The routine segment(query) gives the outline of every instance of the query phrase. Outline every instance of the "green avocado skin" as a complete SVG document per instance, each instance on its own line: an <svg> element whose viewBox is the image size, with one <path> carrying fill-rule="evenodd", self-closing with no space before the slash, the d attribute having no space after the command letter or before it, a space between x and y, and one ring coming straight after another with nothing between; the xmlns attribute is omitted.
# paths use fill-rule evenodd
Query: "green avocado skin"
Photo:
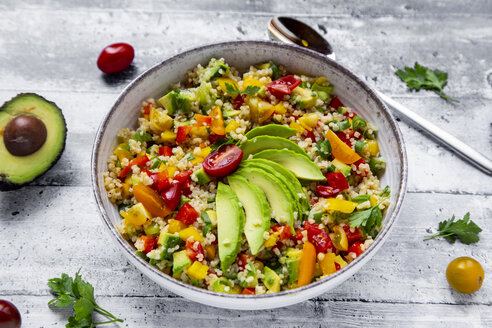
<svg viewBox="0 0 492 328"><path fill-rule="evenodd" d="M46 103L50 106L58 111L59 113L60 122L59 123L63 125L63 137L61 141L62 144L58 153L56 157L52 160L50 165L43 171L33 178L22 182L22 183L11 182L4 172L0 172L0 191L9 191L18 189L38 178L44 174L52 168L58 161L63 153L65 148L66 142L67 129L66 122L61 109L54 102L50 101L39 95L35 93L20 93L3 104L0 108L0 116L7 108L7 107L11 106L25 98L35 98L40 101ZM1 131L5 126L0 126ZM0 158L2 158L2 152L0 152ZM3 142L3 138L1 138L0 142L4 143ZM49 129L47 125L48 132L49 134Z"/></svg>

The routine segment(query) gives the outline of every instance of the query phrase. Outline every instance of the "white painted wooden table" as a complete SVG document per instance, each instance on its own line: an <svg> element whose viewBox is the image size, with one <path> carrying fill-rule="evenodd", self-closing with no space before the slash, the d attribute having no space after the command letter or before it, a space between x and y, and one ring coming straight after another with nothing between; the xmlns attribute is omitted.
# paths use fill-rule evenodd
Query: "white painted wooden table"
<svg viewBox="0 0 492 328"><path fill-rule="evenodd" d="M311 24L327 36L334 47L340 61L376 87L483 152L492 158L492 4L489 0L435 1L374 0L369 4L354 0L312 1L233 1L221 4L203 0L168 1L1 0L0 5L0 99L2 103L20 92L36 92L56 102L64 111L68 126L67 147L59 163L41 179L20 190L0 194L0 297L12 300L21 310L25 327L62 327L69 313L46 307L50 297L46 280L65 272L73 274L80 266L84 276L96 286L97 298L101 305L126 320L120 327L256 327L395 326L492 327L492 259L490 255L492 208L492 178L476 170L405 123L400 123L407 146L410 170L409 191L397 223L388 241L370 263L345 283L318 298L291 307L265 311L243 312L211 308L173 295L146 278L123 258L104 231L92 196L89 165L93 138L100 121L124 86L137 75L156 63L187 48L218 41L245 39L266 39L266 24L272 15L283 14L296 16ZM429 92L410 93L394 74L395 70L416 62L449 72L448 94L461 100L459 104L448 103ZM463 255L472 256L481 262L486 272L485 284L476 295L461 295L450 290L445 279L445 268L452 259ZM475 222L484 229L477 245L450 244L442 240L424 241L423 236L453 214L461 218L468 210ZM120 41L128 42L135 47L136 57L131 70L117 76L104 76L96 67L97 56L105 45Z"/></svg>

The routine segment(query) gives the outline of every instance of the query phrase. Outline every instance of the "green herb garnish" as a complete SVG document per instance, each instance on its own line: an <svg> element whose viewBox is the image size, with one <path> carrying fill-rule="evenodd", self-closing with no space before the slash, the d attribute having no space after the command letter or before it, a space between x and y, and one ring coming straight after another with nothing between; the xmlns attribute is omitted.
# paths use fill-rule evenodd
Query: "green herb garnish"
<svg viewBox="0 0 492 328"><path fill-rule="evenodd" d="M272 76L273 80L276 80L280 78L281 76L279 72L278 67L273 61L270 61L269 63L270 67L272 70Z"/></svg>
<svg viewBox="0 0 492 328"><path fill-rule="evenodd" d="M326 139L325 139L316 143L316 146L319 156L324 159L328 159L331 155L332 150L330 142Z"/></svg>
<svg viewBox="0 0 492 328"><path fill-rule="evenodd" d="M435 92L436 94L445 99L455 102L459 102L458 100L451 98L444 93L443 88L446 87L448 74L444 72L437 70L432 70L423 66L419 65L418 62L415 62L414 68L406 67L402 70L398 70L395 74L404 82L406 82L409 89L419 91L421 88Z"/></svg>
<svg viewBox="0 0 492 328"><path fill-rule="evenodd" d="M57 307L67 307L73 305L74 315L68 318L67 328L91 328L99 325L117 322L123 322L123 320L116 317L106 310L102 308L95 302L94 295L94 289L92 285L81 279L80 270L75 274L75 279L65 273L61 274L61 278L53 278L48 280L48 285L56 298L51 300L48 305L54 304ZM111 320L108 321L94 323L92 319L93 312L99 313Z"/></svg>
<svg viewBox="0 0 492 328"><path fill-rule="evenodd" d="M151 134L147 132L144 132L140 130L138 130L132 137L131 139L141 142L143 142L152 141L153 139Z"/></svg>
<svg viewBox="0 0 492 328"><path fill-rule="evenodd" d="M260 87L256 86L247 86L245 90L242 93L235 84L233 84L225 83L226 89L228 94L231 95L247 95L251 96L260 90Z"/></svg>
<svg viewBox="0 0 492 328"><path fill-rule="evenodd" d="M483 230L475 224L470 218L470 214L468 211L462 219L455 221L455 216L448 220L443 221L439 223L439 232L433 235L425 236L425 238L432 238L443 237L449 241L449 242L454 243L459 238L460 242L468 245L479 241L478 233Z"/></svg>

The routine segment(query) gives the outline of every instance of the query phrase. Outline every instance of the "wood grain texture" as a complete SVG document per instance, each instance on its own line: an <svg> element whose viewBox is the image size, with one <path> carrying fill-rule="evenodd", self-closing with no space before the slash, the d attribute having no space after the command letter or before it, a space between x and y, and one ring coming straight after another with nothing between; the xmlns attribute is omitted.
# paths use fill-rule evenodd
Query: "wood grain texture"
<svg viewBox="0 0 492 328"><path fill-rule="evenodd" d="M0 297L12 300L21 309L25 327L62 326L69 313L59 310L49 310L46 305L50 297L45 281L64 272L73 273L81 267L85 277L95 285L100 304L127 319L120 327L266 327L368 327L492 327L492 286L487 277L481 291L473 295L461 295L450 290L444 276L445 267L455 257L467 255L479 259L488 275L492 268L488 247L492 244L492 231L487 227L492 214L492 179L473 168L404 122L400 122L409 157L409 191L399 218L386 243L371 261L345 283L313 300L282 309L248 312L215 309L177 297L146 278L127 262L103 229L92 195L90 183L90 156L92 144L99 123L125 85L143 71L167 57L189 48L208 43L230 40L266 39L266 24L271 16L283 14L300 17L326 35L334 47L340 62L350 68L366 81L481 151L492 158L492 31L491 27L492 5L490 1L355 1L227 1L218 6L215 1L151 1L41 0L25 1L3 0L0 5L0 101L6 101L21 91L38 92L63 108L69 130L66 149L59 163L43 177L21 190L0 194ZM417 60L422 64L449 72L449 84L444 90L460 100L459 104L448 103L429 92L411 93L393 72ZM438 222L453 215L462 217L467 211L484 230L478 245L449 244L442 240L424 240L423 236L436 230ZM135 62L129 70L116 76L104 76L94 64L103 46L118 41L130 42L136 49Z"/></svg>

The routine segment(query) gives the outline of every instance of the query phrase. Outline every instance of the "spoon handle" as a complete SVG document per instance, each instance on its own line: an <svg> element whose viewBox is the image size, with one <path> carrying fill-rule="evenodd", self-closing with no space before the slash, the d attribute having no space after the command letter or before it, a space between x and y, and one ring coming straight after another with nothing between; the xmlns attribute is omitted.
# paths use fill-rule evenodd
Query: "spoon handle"
<svg viewBox="0 0 492 328"><path fill-rule="evenodd" d="M455 151L455 153L487 174L492 176L492 161L460 140L415 113L406 107L387 96L377 91L378 96L399 115L402 116L419 128L423 130L427 133L432 136L443 145Z"/></svg>

